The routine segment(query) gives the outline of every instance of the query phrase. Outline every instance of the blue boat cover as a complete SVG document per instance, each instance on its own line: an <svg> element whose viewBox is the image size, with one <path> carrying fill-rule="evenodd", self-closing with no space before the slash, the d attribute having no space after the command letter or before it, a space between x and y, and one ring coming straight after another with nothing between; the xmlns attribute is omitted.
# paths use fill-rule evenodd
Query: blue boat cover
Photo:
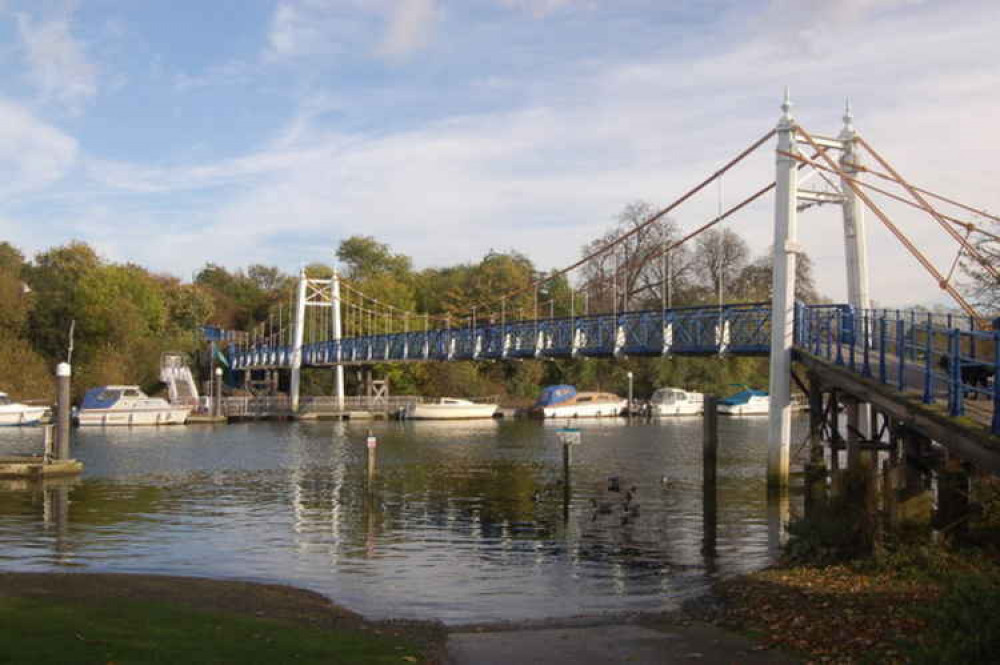
<svg viewBox="0 0 1000 665"><path fill-rule="evenodd" d="M719 404L734 406L740 405L748 403L751 397L756 396L767 397L768 393L764 391L750 389L746 389L735 394L727 398L719 400Z"/></svg>
<svg viewBox="0 0 1000 665"><path fill-rule="evenodd" d="M99 387L87 390L83 399L81 406L82 409L107 409L114 405L118 400L120 396L120 391L110 391L105 387Z"/></svg>
<svg viewBox="0 0 1000 665"><path fill-rule="evenodd" d="M555 385L544 388L536 403L537 407L553 406L575 398L577 392L574 386L566 385Z"/></svg>

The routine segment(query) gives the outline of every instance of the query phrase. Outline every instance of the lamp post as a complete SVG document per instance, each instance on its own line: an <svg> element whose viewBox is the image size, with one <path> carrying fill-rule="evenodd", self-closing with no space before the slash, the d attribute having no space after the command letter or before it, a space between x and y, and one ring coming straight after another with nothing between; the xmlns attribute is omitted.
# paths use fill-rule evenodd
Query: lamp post
<svg viewBox="0 0 1000 665"><path fill-rule="evenodd" d="M633 371L627 372L628 384L628 415L630 419L633 414Z"/></svg>

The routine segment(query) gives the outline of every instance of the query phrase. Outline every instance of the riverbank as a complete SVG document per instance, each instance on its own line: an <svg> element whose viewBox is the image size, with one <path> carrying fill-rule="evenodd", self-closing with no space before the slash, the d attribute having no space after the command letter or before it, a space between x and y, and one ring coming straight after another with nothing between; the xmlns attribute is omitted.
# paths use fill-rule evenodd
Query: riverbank
<svg viewBox="0 0 1000 665"><path fill-rule="evenodd" d="M929 545L882 558L868 558L825 566L787 564L716 583L713 596L691 605L689 613L713 624L738 631L758 641L761 648L786 650L809 663L965 663L996 662L1000 657L1000 569L995 556L979 551L954 552Z"/></svg>
<svg viewBox="0 0 1000 665"><path fill-rule="evenodd" d="M439 623L408 621L371 621L335 605L319 594L287 586L169 576L78 573L0 573L0 642L5 662L63 663L71 653L73 662L88 663L126 662L135 664L171 662L204 663L321 663L334 662L346 664L409 663L439 664L443 660L446 632Z"/></svg>
<svg viewBox="0 0 1000 665"><path fill-rule="evenodd" d="M136 664L170 662L264 664L289 662L358 664L421 663L432 665L485 665L509 662L586 665L610 662L658 663L701 661L777 665L794 662L778 650L762 647L745 637L677 613L652 616L535 621L459 627L447 632L440 623L412 621L370 621L310 591L287 586L171 576L89 573L7 573L0 573L0 660L45 665L66 662L71 653L74 663L126 662Z"/></svg>

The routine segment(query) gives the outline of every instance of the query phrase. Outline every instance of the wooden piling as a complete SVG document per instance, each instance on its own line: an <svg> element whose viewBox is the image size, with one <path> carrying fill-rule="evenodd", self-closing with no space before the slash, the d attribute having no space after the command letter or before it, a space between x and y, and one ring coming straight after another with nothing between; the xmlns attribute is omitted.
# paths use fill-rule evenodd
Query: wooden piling
<svg viewBox="0 0 1000 665"><path fill-rule="evenodd" d="M705 555L714 556L716 551L717 531L717 466L718 444L718 398L713 395L706 395L704 399L703 444L703 540L702 551Z"/></svg>
<svg viewBox="0 0 1000 665"><path fill-rule="evenodd" d="M826 499L826 471L823 453L823 434L824 418L822 385L818 376L814 371L808 374L809 387L810 455L805 471L806 490L805 495L805 509L807 515L811 514L814 506Z"/></svg>
<svg viewBox="0 0 1000 665"><path fill-rule="evenodd" d="M369 489L372 489L372 483L374 479L376 468L376 456L377 440L370 429L366 439L367 453L367 476L369 487Z"/></svg>

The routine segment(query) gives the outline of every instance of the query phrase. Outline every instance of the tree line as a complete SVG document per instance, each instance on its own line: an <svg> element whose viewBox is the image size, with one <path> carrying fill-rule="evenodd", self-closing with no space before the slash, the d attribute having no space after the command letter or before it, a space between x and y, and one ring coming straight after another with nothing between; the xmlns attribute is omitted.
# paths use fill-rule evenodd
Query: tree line
<svg viewBox="0 0 1000 665"><path fill-rule="evenodd" d="M297 277L272 266L257 264L235 270L208 262L189 283L133 264L105 261L87 243L75 242L42 251L29 260L11 244L0 241L0 389L22 398L51 399L53 366L68 357L70 322L75 321L72 355L76 390L112 383L137 384L156 392L160 353L177 350L196 356L203 348L201 325L248 332L269 320L289 321ZM765 302L770 296L772 264L770 252L754 258L745 240L733 229L707 231L685 244L673 246L682 234L672 219L644 226L654 211L650 203L638 202L628 205L600 238L580 248L585 257L627 234L628 238L568 275L542 272L527 256L515 251L491 251L477 261L417 270L411 258L370 236L344 238L335 251L340 272L350 286L385 305L463 325L475 314L478 321L590 313L719 303ZM639 396L663 384L726 394L733 384L767 385L766 362L751 358L675 358L586 359L396 364L380 365L375 371L390 379L394 393L433 395L505 395L511 401L530 401L545 383L571 383L581 388L624 392L630 370ZM813 281L811 260L803 254L798 262L797 297L807 302L821 302ZM984 304L995 305L998 285L969 268L967 288ZM333 384L329 370L306 370L303 377L306 394L329 394ZM313 277L329 277L333 266L316 262L305 269ZM348 371L349 390L356 390L357 376Z"/></svg>

